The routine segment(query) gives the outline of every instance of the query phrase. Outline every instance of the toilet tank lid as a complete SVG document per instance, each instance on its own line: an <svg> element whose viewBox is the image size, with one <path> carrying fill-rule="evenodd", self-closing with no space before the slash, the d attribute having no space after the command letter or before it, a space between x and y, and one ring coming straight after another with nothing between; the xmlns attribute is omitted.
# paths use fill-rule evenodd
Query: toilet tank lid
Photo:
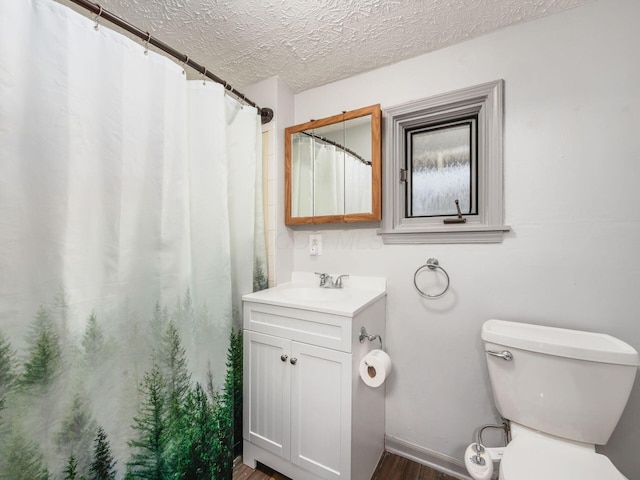
<svg viewBox="0 0 640 480"><path fill-rule="evenodd" d="M545 354L597 362L636 366L640 365L640 357L635 349L626 343L616 338L606 334L589 332L493 319L484 322L482 329L481 337L484 341L506 346Z"/></svg>

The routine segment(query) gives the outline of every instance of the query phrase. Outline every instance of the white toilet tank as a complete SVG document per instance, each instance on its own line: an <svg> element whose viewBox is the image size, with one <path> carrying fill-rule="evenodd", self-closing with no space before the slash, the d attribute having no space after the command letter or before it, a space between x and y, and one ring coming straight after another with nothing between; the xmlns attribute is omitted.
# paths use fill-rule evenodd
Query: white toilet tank
<svg viewBox="0 0 640 480"><path fill-rule="evenodd" d="M501 357L486 353L488 368L497 409L504 418L542 432L572 440L592 444L606 444L620 418L628 399L640 360L638 353L629 345L609 335L498 320L489 320L483 324L481 336L485 344L485 351L498 353Z"/></svg>

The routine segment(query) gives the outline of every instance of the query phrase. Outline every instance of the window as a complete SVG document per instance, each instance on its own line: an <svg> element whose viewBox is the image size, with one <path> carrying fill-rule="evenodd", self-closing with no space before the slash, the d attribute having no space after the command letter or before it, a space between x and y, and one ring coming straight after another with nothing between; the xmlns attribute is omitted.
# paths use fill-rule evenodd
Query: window
<svg viewBox="0 0 640 480"><path fill-rule="evenodd" d="M436 217L458 215L458 208L466 215L477 215L477 116L469 118L407 130L406 137L405 173L400 179L405 182L406 217Z"/></svg>
<svg viewBox="0 0 640 480"><path fill-rule="evenodd" d="M402 105L385 110L385 164L384 212L381 234L385 243L478 243L502 241L503 233L511 229L503 224L502 123L503 80L493 82Z"/></svg>

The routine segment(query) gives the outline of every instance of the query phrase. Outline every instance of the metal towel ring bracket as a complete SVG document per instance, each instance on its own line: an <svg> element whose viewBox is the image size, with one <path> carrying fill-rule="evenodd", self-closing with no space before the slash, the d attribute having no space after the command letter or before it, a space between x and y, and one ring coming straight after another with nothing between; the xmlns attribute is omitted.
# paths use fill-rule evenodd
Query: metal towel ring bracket
<svg viewBox="0 0 640 480"><path fill-rule="evenodd" d="M421 296L432 299L441 297L446 293L449 288L450 284L450 278L448 274L444 268L440 266L438 260L435 258L431 258L427 260L426 264L419 267L416 271L414 275L414 286ZM447 282L445 287L443 291L437 294L431 295L426 293L418 287L417 280L418 274L425 268L429 268L427 269L434 270L439 269L444 273Z"/></svg>

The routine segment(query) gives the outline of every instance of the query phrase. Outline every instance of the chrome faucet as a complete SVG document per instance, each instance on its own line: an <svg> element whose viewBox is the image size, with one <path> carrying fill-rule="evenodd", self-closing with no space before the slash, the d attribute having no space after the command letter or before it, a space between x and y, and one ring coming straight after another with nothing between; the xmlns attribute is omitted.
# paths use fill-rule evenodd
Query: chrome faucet
<svg viewBox="0 0 640 480"><path fill-rule="evenodd" d="M342 278L350 276L347 274L341 274L343 275L339 275L335 281L334 285L332 286L335 288L343 288L343 285Z"/></svg>
<svg viewBox="0 0 640 480"><path fill-rule="evenodd" d="M336 288L340 289L343 288L342 278L350 276L347 274L339 275L334 282L333 277L327 273L323 273L315 272L316 275L319 275L320 279L319 287L324 288Z"/></svg>
<svg viewBox="0 0 640 480"><path fill-rule="evenodd" d="M331 275L324 273L315 272L316 275L319 275L320 279L320 284L318 285L322 288L332 288L333 286L333 281Z"/></svg>

